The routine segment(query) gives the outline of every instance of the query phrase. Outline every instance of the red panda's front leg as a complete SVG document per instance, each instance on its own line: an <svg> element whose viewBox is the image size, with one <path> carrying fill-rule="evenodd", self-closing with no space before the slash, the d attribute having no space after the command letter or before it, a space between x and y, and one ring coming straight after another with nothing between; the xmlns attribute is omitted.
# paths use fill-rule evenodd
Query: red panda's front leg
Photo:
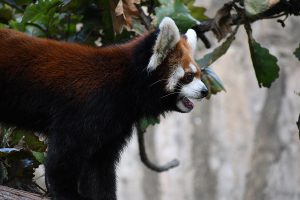
<svg viewBox="0 0 300 200"><path fill-rule="evenodd" d="M116 137L115 140L96 150L96 152L87 159L81 169L81 173L78 182L78 189L80 194L85 197L92 200L117 200L116 189L116 165L119 160L120 152L127 140L123 137ZM130 132L128 130L124 132Z"/></svg>
<svg viewBox="0 0 300 200"><path fill-rule="evenodd" d="M78 152L78 148L76 152L75 145L73 148L65 142L67 141L63 137L59 138L55 137L56 134L52 134L48 139L49 144L48 149L47 157L45 165L46 170L46 182L50 193L51 199L58 200L89 200L79 195L77 185L78 175L80 171L82 162L81 157L82 157Z"/></svg>
<svg viewBox="0 0 300 200"><path fill-rule="evenodd" d="M116 191L116 177L115 162L108 158L104 158L106 157L102 152L93 156L83 165L78 183L78 191L81 196L91 200L117 200Z"/></svg>

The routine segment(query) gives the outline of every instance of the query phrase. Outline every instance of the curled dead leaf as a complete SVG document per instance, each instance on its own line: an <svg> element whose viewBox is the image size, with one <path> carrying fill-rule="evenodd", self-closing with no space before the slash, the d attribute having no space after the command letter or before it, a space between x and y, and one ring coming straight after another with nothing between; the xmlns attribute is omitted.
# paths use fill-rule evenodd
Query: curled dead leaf
<svg viewBox="0 0 300 200"><path fill-rule="evenodd" d="M232 8L232 3L226 3L222 8L218 10L216 14L212 23L212 27L211 28L213 32L218 40L219 41L226 37L227 34L231 32L232 32L231 26L232 20L231 10Z"/></svg>
<svg viewBox="0 0 300 200"><path fill-rule="evenodd" d="M136 4L141 4L140 0L111 0L110 3L113 25L114 32L118 34L122 32L123 28L131 29L132 27L132 18L140 19L140 15L138 9L136 8Z"/></svg>

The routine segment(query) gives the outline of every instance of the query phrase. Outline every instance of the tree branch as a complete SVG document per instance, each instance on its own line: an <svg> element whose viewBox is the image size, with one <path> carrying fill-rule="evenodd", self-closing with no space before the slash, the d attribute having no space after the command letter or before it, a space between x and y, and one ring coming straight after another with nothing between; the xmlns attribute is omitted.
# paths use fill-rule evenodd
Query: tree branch
<svg viewBox="0 0 300 200"><path fill-rule="evenodd" d="M157 172L163 172L176 167L179 165L179 161L175 159L169 162L164 165L159 166L151 162L148 157L145 148L144 139L144 135L146 133L138 127L140 126L137 126L137 132L139 147L140 157L143 163L150 169Z"/></svg>
<svg viewBox="0 0 300 200"><path fill-rule="evenodd" d="M246 15L245 10L236 4L237 2L233 0L233 1L230 2L225 4L224 5L220 10L226 6L231 5L236 9L237 13L238 14L233 14L231 17L231 21L232 21L230 25L232 26L240 24L245 24L248 20L248 22L252 23L259 20L267 19L278 18L285 15L300 15L300 1L296 0L282 0L278 3L269 9L262 13L256 16L252 16L250 17ZM192 27L196 32L198 36L203 35L204 33L212 30L216 22L216 18L212 18L214 19L210 19L202 21L201 22L201 23Z"/></svg>

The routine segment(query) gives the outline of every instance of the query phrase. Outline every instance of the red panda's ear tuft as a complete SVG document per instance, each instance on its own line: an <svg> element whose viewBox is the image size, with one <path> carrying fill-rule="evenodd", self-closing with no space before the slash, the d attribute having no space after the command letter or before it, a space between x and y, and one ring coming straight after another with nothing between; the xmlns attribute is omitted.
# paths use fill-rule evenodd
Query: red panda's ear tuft
<svg viewBox="0 0 300 200"><path fill-rule="evenodd" d="M179 41L180 39L180 34L178 28L175 23L171 18L167 17L165 17L162 21L159 26L159 33L156 40L153 50L153 54L150 59L147 69L149 72L155 70L162 62L166 57L171 49L173 49Z"/></svg>
<svg viewBox="0 0 300 200"><path fill-rule="evenodd" d="M194 55L196 51L197 40L197 36L196 32L192 29L188 29L186 33L185 34L187 38L187 41L190 46L192 50L193 54Z"/></svg>

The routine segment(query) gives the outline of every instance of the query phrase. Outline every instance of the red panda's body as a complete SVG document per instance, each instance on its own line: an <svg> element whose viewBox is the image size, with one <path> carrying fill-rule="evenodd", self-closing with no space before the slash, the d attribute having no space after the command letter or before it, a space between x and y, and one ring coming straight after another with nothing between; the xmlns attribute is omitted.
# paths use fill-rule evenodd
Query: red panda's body
<svg viewBox="0 0 300 200"><path fill-rule="evenodd" d="M0 29L0 121L26 129L44 132L48 135L49 145L46 164L46 177L52 198L62 200L116 200L116 185L115 166L119 158L119 154L131 134L133 126L143 117L156 116L164 112L176 110L182 112L189 112L193 107L188 98L202 98L207 92L205 87L200 80L201 72L189 54L190 48L185 37L180 39L178 30L172 19L167 19L160 25L160 30L146 34L125 44L100 48L96 48L30 37L18 32L4 29ZM189 31L188 36L194 34Z"/></svg>

